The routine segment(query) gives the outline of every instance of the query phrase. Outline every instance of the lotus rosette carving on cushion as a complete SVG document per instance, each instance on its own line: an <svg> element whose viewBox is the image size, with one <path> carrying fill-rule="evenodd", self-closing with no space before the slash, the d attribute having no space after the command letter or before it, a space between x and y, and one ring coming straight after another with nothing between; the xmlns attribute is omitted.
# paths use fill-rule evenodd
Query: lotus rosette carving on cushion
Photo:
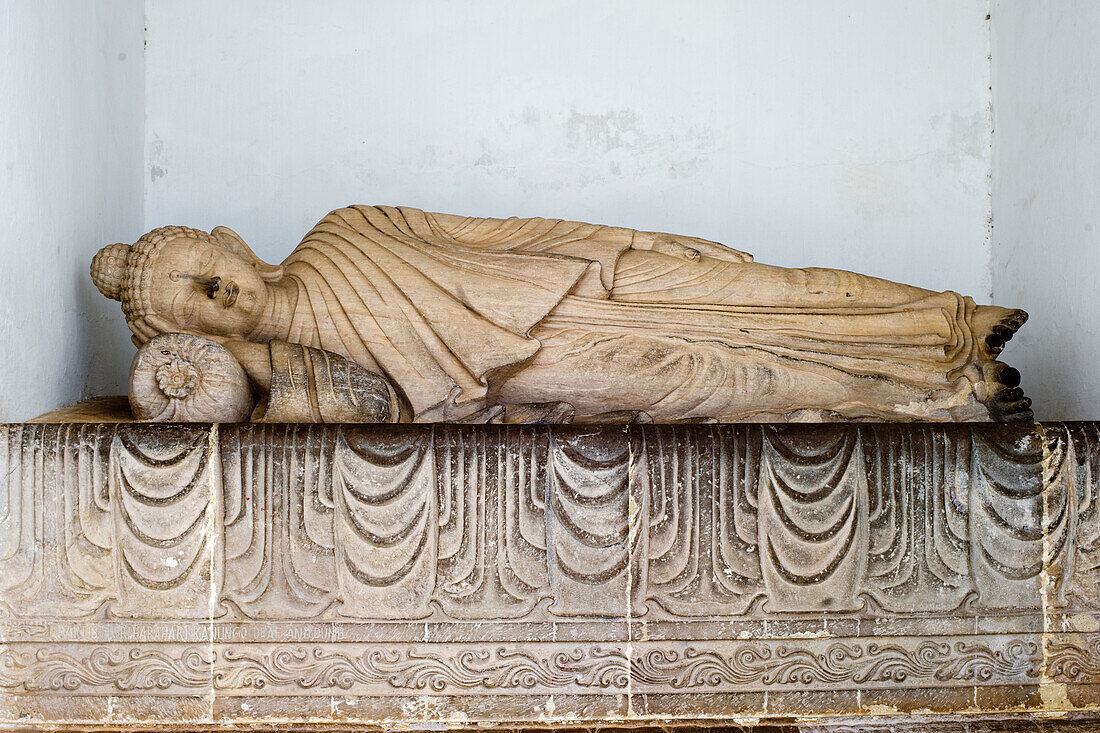
<svg viewBox="0 0 1100 733"><path fill-rule="evenodd" d="M237 422L247 420L253 408L253 395L246 372L228 350L214 341L189 334L169 333L152 338L136 354L131 367L129 389L131 408L136 419L163 422Z"/></svg>

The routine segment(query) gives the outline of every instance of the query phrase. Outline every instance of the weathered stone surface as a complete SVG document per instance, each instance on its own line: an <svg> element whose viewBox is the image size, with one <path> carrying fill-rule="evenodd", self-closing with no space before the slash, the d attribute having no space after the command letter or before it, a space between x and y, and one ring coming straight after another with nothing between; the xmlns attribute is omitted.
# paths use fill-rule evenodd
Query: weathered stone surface
<svg viewBox="0 0 1100 733"><path fill-rule="evenodd" d="M261 398L251 420L267 422L354 423L397 422L483 423L784 422L864 420L1027 421L1033 417L1017 371L997 358L1028 315L1021 310L976 304L972 298L829 268L788 269L755 262L750 254L694 237L550 219L495 219L432 213L409 207L354 205L333 211L319 221L281 265L266 264L233 230L167 226L152 230L132 244L109 244L93 258L90 275L102 295L119 301L138 350L130 382L130 402L138 419L236 422L248 415L253 388Z"/></svg>
<svg viewBox="0 0 1100 733"><path fill-rule="evenodd" d="M421 426L40 424L0 426L0 723L8 727L58 723L78 725L319 724L666 724L729 720L849 725L861 715L892 725L935 714L1060 716L1067 731L1100 703L1100 508L1100 425L1083 423L1035 425Z"/></svg>

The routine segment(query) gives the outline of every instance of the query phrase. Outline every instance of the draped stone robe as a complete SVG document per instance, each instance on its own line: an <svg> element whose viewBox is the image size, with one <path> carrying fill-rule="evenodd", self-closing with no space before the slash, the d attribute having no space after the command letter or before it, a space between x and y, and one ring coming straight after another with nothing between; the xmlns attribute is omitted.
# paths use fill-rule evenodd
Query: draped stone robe
<svg viewBox="0 0 1100 733"><path fill-rule="evenodd" d="M484 251L463 246L423 211L355 206L335 211L322 219L284 263L286 275L298 281L299 291L288 341L332 351L388 377L400 389L410 406L413 419L425 421L462 415L483 409L488 372L524 361L539 350L539 342L527 335L565 296L593 265L586 260L543 252L536 254Z"/></svg>
<svg viewBox="0 0 1100 733"><path fill-rule="evenodd" d="M284 263L286 276L297 282L298 296L287 341L338 353L392 381L408 403L405 419L423 421L464 419L493 404L576 401L579 419L632 409L659 419L738 419L785 414L791 409L792 389L805 407L836 411L842 417L888 417L903 414L936 419L982 419L986 413L973 397L975 340L969 321L975 303L953 292L938 293L836 270L788 270L754 263L749 255L691 238L545 219L481 219L429 213L410 208L352 206L333 212L320 221ZM693 264L683 267L694 247L706 248Z"/></svg>
<svg viewBox="0 0 1100 733"><path fill-rule="evenodd" d="M398 414L389 384L380 376L343 357L326 351L277 340L268 343L271 372L270 388L250 417L253 422L297 422L318 423L391 422Z"/></svg>

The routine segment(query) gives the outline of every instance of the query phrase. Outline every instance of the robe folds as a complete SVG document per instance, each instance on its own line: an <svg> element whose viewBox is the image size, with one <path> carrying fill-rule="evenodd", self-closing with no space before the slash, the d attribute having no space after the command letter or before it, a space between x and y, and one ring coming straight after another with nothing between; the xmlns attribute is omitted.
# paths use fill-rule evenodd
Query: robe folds
<svg viewBox="0 0 1100 733"><path fill-rule="evenodd" d="M354 206L332 212L319 222L282 265L299 290L287 341L333 352L388 378L408 403L405 418L417 421L463 420L502 398L534 402L567 401L571 392L584 392L593 406L639 411L664 398L658 419L683 417L734 420L786 409L781 403L754 411L752 390L738 395L708 374L731 380L757 361L770 365L768 381L787 373L797 383L808 364L828 397L817 408L851 413L850 417L887 416L891 411L863 406L856 395L875 379L875 400L905 404L948 395L950 409L972 406L976 342L970 322L975 302L951 292L937 293L839 271L787 270L752 263L752 256L699 240L547 219L480 219L429 213L410 208ZM701 345L709 357L676 379L699 393L662 396L660 370L691 362ZM670 250L691 251L694 242L710 246L691 268L677 264ZM638 359L602 376L596 360L622 360L633 351ZM632 393L622 371L639 373L638 385L653 384L654 394ZM754 274L738 286L738 268ZM540 385L554 385L556 394L540 394ZM734 367L714 369L730 355ZM590 356L576 359L578 347ZM601 357L599 348L616 347ZM690 358L681 364L678 349Z"/></svg>
<svg viewBox="0 0 1100 733"><path fill-rule="evenodd" d="M339 355L322 350L276 340L268 343L271 372L270 390L253 412L252 421L283 423L298 422L321 423L389 422L399 413L390 386L382 377Z"/></svg>
<svg viewBox="0 0 1100 733"><path fill-rule="evenodd" d="M526 360L538 351L540 344L527 333L554 308L594 264L587 260L545 252L534 254L487 251L463 246L419 210L355 206L335 211L320 221L284 263L285 275L298 280L299 292L288 340L340 354L369 369L376 368L398 386L412 410L414 420L425 421L460 417L483 408L488 372Z"/></svg>

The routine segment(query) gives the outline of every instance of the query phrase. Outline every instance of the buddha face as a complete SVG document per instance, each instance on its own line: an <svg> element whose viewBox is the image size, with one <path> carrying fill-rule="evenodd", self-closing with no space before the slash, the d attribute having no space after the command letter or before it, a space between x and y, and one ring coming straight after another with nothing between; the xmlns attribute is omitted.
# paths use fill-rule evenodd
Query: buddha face
<svg viewBox="0 0 1100 733"><path fill-rule="evenodd" d="M259 326L270 297L267 285L253 265L236 254L216 244L191 238L179 238L168 243L160 250L151 264L153 292L148 295L154 312L183 331L216 336L245 338Z"/></svg>

